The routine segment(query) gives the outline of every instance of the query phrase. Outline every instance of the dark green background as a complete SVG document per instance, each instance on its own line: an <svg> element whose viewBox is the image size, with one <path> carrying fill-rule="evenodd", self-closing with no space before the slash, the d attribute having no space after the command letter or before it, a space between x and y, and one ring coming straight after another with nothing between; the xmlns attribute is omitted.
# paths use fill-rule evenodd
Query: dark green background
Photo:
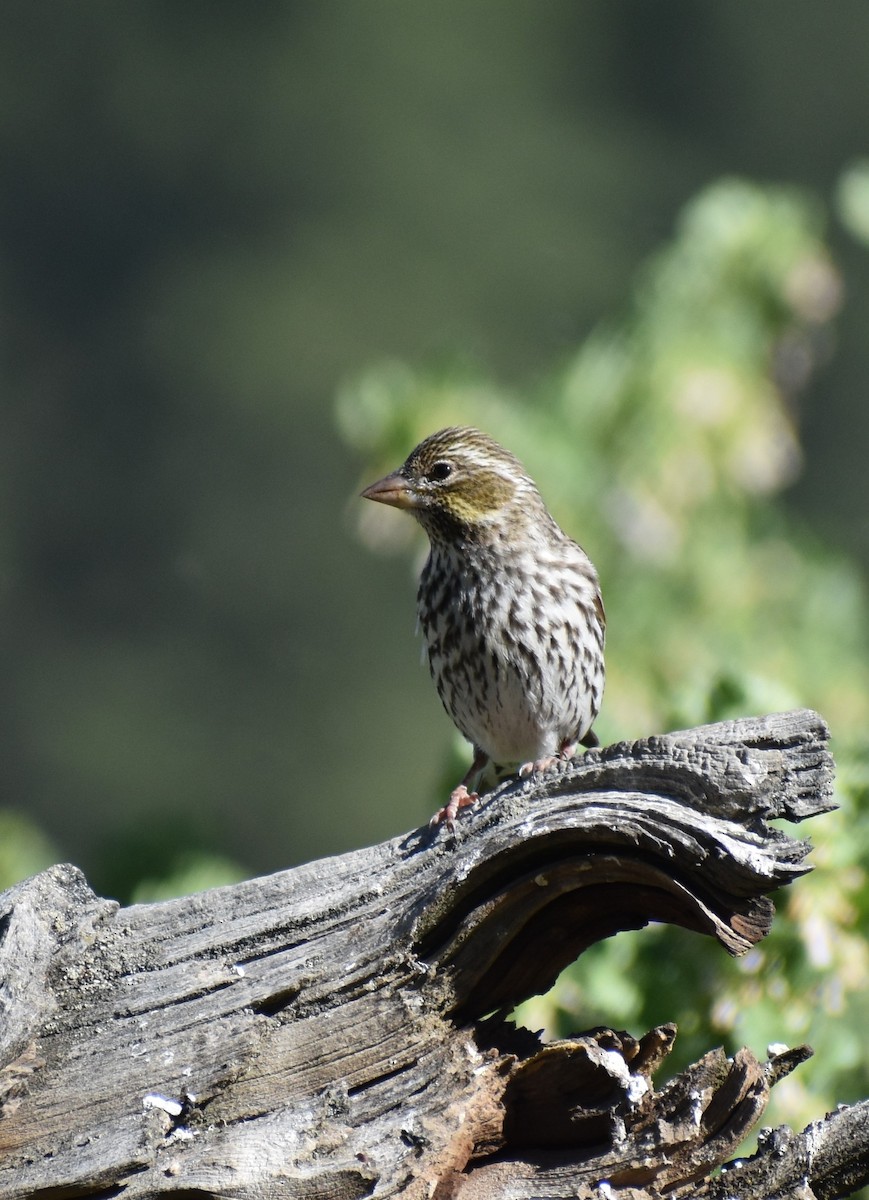
<svg viewBox="0 0 869 1200"><path fill-rule="evenodd" d="M557 366L598 321L624 307L643 259L670 233L677 210L706 183L729 173L805 185L829 203L842 170L869 150L869 7L857 0L700 4L693 0L370 0L338 3L16 2L0 14L0 294L4 309L0 501L0 591L4 649L0 683L1 803L30 815L99 888L121 894L140 873L160 873L179 847L202 845L233 857L253 874L384 838L418 823L430 811L451 730L418 659L408 563L369 556L353 540L346 514L361 480L333 425L334 394L345 378L387 356L425 363L467 358L517 389ZM787 498L823 537L869 560L865 381L869 373L869 253L835 226L829 234L848 289L834 354L803 400L804 476Z"/></svg>

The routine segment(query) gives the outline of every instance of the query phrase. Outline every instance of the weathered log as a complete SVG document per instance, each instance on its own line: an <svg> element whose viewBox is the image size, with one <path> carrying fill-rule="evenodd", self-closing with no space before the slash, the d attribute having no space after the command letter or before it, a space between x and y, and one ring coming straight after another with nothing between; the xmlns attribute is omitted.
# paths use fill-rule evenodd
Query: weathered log
<svg viewBox="0 0 869 1200"><path fill-rule="evenodd" d="M657 1093L649 1078L669 1049L675 1030L665 1026L638 1039L606 1029L543 1047L534 1035L491 1015L549 987L561 969L594 942L621 930L665 920L714 937L732 954L741 954L768 932L773 910L767 895L805 873L808 845L768 825L773 818L803 819L831 808L827 730L818 715L804 711L720 724L592 751L561 773L531 782L507 782L459 819L455 834L424 829L372 848L184 899L123 909L95 897L76 868L60 865L9 890L0 902L3 1026L0 1032L0 1199L48 1196L417 1197L600 1196L602 1182L623 1196L692 1193L730 1156L763 1111L771 1085L804 1055L795 1050L762 1065L746 1050L729 1060L715 1050Z"/></svg>
<svg viewBox="0 0 869 1200"><path fill-rule="evenodd" d="M844 1106L809 1125L802 1133L796 1134L786 1127L762 1131L758 1139L758 1152L749 1159L730 1164L728 1169L695 1193L704 1200L727 1200L732 1197L742 1200L764 1200L768 1197L792 1197L796 1200L835 1200L839 1197L850 1195L869 1181L869 1100L850 1106Z"/></svg>

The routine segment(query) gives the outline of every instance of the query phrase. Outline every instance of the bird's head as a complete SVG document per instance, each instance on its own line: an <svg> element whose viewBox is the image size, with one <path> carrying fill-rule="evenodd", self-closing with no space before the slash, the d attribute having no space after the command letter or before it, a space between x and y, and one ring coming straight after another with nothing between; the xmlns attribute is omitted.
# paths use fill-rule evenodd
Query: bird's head
<svg viewBox="0 0 869 1200"><path fill-rule="evenodd" d="M545 511L537 489L516 458L487 435L473 428L451 427L430 435L414 449L400 468L365 489L361 497L411 511L432 539L449 541L459 537L484 538L505 525Z"/></svg>

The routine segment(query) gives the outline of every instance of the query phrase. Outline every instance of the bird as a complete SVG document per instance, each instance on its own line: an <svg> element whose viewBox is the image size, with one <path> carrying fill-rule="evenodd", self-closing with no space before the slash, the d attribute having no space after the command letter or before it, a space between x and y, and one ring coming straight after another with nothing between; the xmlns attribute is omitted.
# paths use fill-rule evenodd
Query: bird
<svg viewBox="0 0 869 1200"><path fill-rule="evenodd" d="M432 433L414 448L400 467L362 490L361 497L408 511L429 537L429 553L421 573L417 597L418 626L423 635L430 672L446 712L474 750L471 767L429 824L454 827L458 812L480 799L475 788L489 766L517 768L521 778L553 769L571 760L580 744L588 748L600 744L592 728L600 709L605 681L604 652L606 619L597 572L585 551L560 528L519 459L480 429L454 426Z"/></svg>

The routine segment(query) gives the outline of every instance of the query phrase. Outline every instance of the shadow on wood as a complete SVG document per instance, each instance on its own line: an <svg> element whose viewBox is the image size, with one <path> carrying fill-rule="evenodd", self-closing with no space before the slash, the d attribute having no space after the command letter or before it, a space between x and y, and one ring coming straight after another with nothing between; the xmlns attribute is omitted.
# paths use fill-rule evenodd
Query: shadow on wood
<svg viewBox="0 0 869 1200"><path fill-rule="evenodd" d="M723 1194L708 1173L731 1156L764 1110L771 1086L809 1052L794 1050L761 1064L745 1049L731 1060L715 1050L656 1093L650 1077L668 1052L676 1030L666 1025L639 1038L607 1029L548 1045L492 1014L549 987L561 969L591 944L618 931L664 920L712 936L731 954L741 954L768 932L773 910L767 894L806 872L807 845L768 825L776 817L797 821L830 809L831 770L825 725L815 713L802 711L715 725L590 752L559 775L502 786L459 820L455 835L426 829L375 847L185 899L124 909L95 897L73 867L56 867L8 891L0 907L4 1024L0 1038L0 1198L110 1196L336 1197L389 1196L457 1198L599 1196L602 1180L620 1195ZM786 1159L806 1180L804 1135L791 1135ZM849 1179L861 1178L860 1141L850 1126ZM727 1195L762 1195L736 1187L736 1175L760 1169L753 1163L728 1173Z"/></svg>

